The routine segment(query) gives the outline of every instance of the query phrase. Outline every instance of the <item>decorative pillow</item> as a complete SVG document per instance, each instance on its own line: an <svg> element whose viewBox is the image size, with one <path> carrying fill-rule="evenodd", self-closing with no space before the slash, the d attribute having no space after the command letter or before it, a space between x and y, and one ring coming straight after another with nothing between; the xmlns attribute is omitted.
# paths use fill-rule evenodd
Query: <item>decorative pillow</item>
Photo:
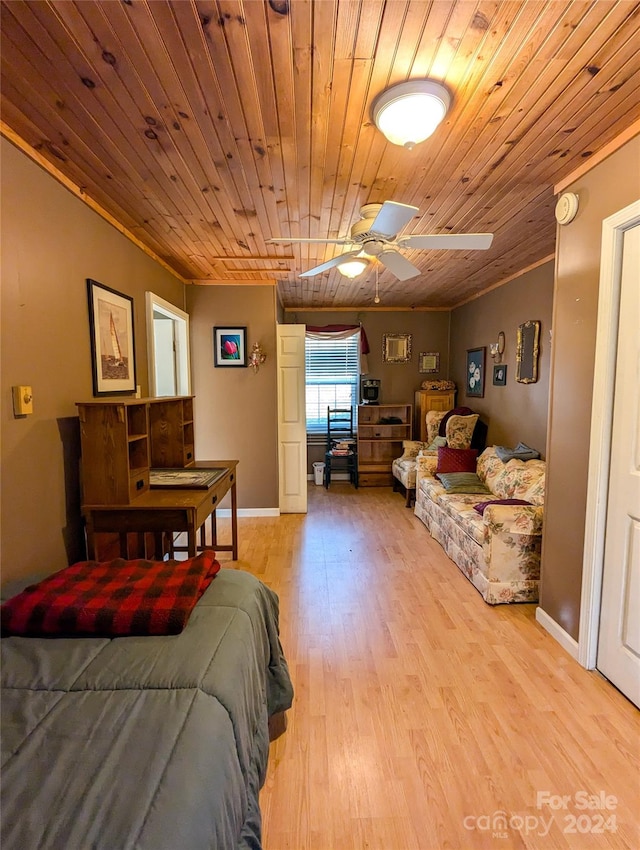
<svg viewBox="0 0 640 850"><path fill-rule="evenodd" d="M427 448L427 442L417 441L403 440L403 452L402 459L415 458L421 450Z"/></svg>
<svg viewBox="0 0 640 850"><path fill-rule="evenodd" d="M446 427L446 433L447 445L452 448L459 449L469 449L475 427L479 417L478 413L469 415L453 415L448 419Z"/></svg>
<svg viewBox="0 0 640 850"><path fill-rule="evenodd" d="M436 436L432 443L427 447L427 451L437 451L441 447L443 447L447 445L446 437Z"/></svg>
<svg viewBox="0 0 640 850"><path fill-rule="evenodd" d="M477 450L473 449L455 449L448 447L440 447L438 450L438 463L435 475L439 477L441 473L470 472L475 473L477 462Z"/></svg>
<svg viewBox="0 0 640 850"><path fill-rule="evenodd" d="M431 410L426 413L425 419L426 425L427 441L431 445L437 436L438 437L440 424L446 413L442 411L435 411Z"/></svg>
<svg viewBox="0 0 640 850"><path fill-rule="evenodd" d="M468 472L456 472L454 473L443 473L439 475L440 480L448 494L462 494L466 493L479 494L491 494L491 491L482 483L477 474Z"/></svg>
<svg viewBox="0 0 640 850"><path fill-rule="evenodd" d="M450 410L445 413L439 425L439 432L440 436L446 436L446 428L449 418L456 415L470 415L474 413L469 407L458 407Z"/></svg>
<svg viewBox="0 0 640 850"><path fill-rule="evenodd" d="M473 506L474 510L483 515L486 508L490 505L496 504L503 505L531 505L532 503L524 500L516 499L495 499L497 500L492 500L481 502Z"/></svg>

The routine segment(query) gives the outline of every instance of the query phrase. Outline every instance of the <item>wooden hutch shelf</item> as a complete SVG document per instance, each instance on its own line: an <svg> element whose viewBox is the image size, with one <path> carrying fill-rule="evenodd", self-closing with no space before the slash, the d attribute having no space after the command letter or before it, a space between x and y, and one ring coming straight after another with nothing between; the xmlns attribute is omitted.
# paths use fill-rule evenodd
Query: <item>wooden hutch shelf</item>
<svg viewBox="0 0 640 850"><path fill-rule="evenodd" d="M391 485L393 481L391 466L393 460L402 455L402 441L411 439L412 427L412 404L383 404L379 405L358 405L358 473L360 486L380 486ZM399 421L395 422L382 421L391 418Z"/></svg>

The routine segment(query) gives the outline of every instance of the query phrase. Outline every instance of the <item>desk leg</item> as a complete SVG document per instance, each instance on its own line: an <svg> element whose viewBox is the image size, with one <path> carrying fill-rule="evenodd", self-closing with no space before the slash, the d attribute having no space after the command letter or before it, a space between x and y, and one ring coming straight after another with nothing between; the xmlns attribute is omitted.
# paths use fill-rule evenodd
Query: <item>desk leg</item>
<svg viewBox="0 0 640 850"><path fill-rule="evenodd" d="M211 533L212 549L215 549L217 546L217 514L215 508L210 515L211 523Z"/></svg>
<svg viewBox="0 0 640 850"><path fill-rule="evenodd" d="M188 527L187 531L188 539L188 557L191 558L195 557L197 553L197 530L195 522L195 512L191 511L190 510L188 518Z"/></svg>
<svg viewBox="0 0 640 850"><path fill-rule="evenodd" d="M87 558L89 560L95 560L95 537L93 527L92 515L88 514L86 521L86 536Z"/></svg>
<svg viewBox="0 0 640 850"><path fill-rule="evenodd" d="M231 488L231 512L232 534L232 554L233 560L238 560L238 538L237 515L237 496L235 478Z"/></svg>

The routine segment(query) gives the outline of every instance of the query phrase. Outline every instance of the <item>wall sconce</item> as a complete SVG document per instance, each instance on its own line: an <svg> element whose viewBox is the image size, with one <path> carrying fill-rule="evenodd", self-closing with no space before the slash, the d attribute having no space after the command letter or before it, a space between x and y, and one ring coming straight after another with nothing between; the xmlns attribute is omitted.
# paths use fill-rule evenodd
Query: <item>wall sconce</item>
<svg viewBox="0 0 640 850"><path fill-rule="evenodd" d="M490 344L490 352L491 356L496 364L501 363L505 347L505 336L504 332L500 331L498 337L498 342Z"/></svg>
<svg viewBox="0 0 640 850"><path fill-rule="evenodd" d="M267 355L263 352L259 343L254 343L251 351L249 355L249 364L253 369L255 374L259 369L260 365L264 363Z"/></svg>
<svg viewBox="0 0 640 850"><path fill-rule="evenodd" d="M400 83L389 88L376 97L372 105L372 115L375 125L391 143L402 146L410 150L433 134L440 122L445 118L451 102L450 93L442 83L427 79L418 79Z"/></svg>

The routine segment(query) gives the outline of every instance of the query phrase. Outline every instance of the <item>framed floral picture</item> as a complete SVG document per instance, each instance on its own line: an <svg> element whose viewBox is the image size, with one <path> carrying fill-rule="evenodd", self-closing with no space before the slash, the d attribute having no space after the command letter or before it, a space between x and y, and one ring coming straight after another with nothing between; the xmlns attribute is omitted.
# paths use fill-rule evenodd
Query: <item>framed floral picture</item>
<svg viewBox="0 0 640 850"><path fill-rule="evenodd" d="M213 327L214 367L247 367L246 327Z"/></svg>
<svg viewBox="0 0 640 850"><path fill-rule="evenodd" d="M486 346L478 348L467 350L466 387L466 395L473 397L484 397L485 365Z"/></svg>

